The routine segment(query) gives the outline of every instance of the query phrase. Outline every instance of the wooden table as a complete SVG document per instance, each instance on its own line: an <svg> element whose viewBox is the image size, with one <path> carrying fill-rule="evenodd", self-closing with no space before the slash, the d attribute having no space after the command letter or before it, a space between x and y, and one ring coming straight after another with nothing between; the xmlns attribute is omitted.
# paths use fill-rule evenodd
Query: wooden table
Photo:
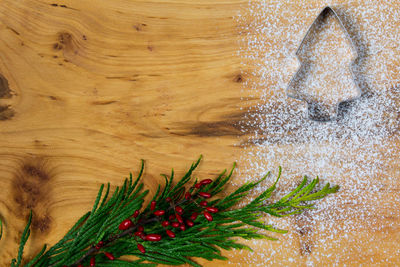
<svg viewBox="0 0 400 267"><path fill-rule="evenodd" d="M146 159L145 185L153 191L162 178L158 175L173 168L181 175L201 153L205 158L196 174L201 177L212 177L238 159L243 147L237 145L251 133L251 128L241 130L239 124L250 111L246 108L258 104L258 97L246 98L242 83L248 79L257 79L247 75L237 54L240 38L239 22L233 18L247 1L234 0L208 1L135 1L131 0L65 1L52 0L30 1L2 0L0 4L0 147L0 214L5 224L5 232L0 244L0 265L5 267L17 252L17 245L29 211L33 209L32 237L27 246L26 255L31 255L39 250L44 242L54 244L84 212L90 209L100 184L107 182L118 185L129 172L138 170L140 159ZM382 250L399 246L399 235L392 229L392 238L380 244ZM312 254L296 256L293 266L303 263ZM233 255L232 262L240 263L244 253ZM368 262L360 262L356 252L347 264ZM220 266L224 263L216 261L206 266ZM296 241L292 250L299 250L300 241ZM361 238L369 239L368 233L359 233ZM277 259L286 257L290 252L285 255L276 255ZM369 255L378 259L380 255ZM339 249L331 253L341 253Z"/></svg>

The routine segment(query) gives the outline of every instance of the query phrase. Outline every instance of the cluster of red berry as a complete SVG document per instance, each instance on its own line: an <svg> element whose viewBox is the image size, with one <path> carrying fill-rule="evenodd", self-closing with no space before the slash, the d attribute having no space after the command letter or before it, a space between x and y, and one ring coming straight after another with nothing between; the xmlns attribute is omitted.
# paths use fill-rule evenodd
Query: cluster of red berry
<svg viewBox="0 0 400 267"><path fill-rule="evenodd" d="M170 207L165 210L156 210L157 204L155 200L150 203L150 214L146 218L148 221L153 214L165 229L166 235L170 238L175 238L176 235L174 231L178 230L185 231L187 227L193 227L197 218L198 218L199 213L195 212L186 212L189 216L185 219L183 215L185 211L180 205L175 205L174 201L169 196L164 200L169 203ZM144 241L150 241L154 242L162 240L162 235L153 233L147 234L145 232L144 226L142 225L144 218L139 219L140 211L136 210L132 215L133 221L130 217L124 220L119 225L118 229L122 231L136 230L133 234L136 238L140 238ZM184 193L184 200L182 200L181 204L185 202L192 202L202 208L202 213L206 220L211 221L213 220L212 213L217 213L218 211L217 207L208 206L208 202L204 200L212 197L211 193L200 191L193 195L189 192ZM204 186L212 183L212 179L205 179L196 184L195 183L195 188L199 190ZM146 249L141 243L137 242L137 249L142 253L146 253ZM103 252L106 257L110 260L114 260L115 259L114 255L108 252ZM95 249L98 250L104 246L104 242L102 241L95 245ZM95 256L90 259L90 266L94 267L96 263ZM199 197L203 199L199 202L193 201ZM80 263L77 267L84 267Z"/></svg>
<svg viewBox="0 0 400 267"><path fill-rule="evenodd" d="M153 200L150 204L150 210L158 219L163 227L165 228L166 235L170 238L175 238L176 234L174 228L185 232L186 227L192 227L199 214L196 212L192 212L188 219L183 218L184 209L179 205L175 205L170 197L168 197L164 200L170 204L170 209L166 210L156 210L157 203ZM134 234L135 236L140 238L145 241L160 241L163 237L159 234L145 234L143 225L135 225L129 217L120 223L119 228L121 230L127 230L136 226L137 230ZM215 207L208 207L208 203L206 200L202 200L197 204L204 208L203 213L204 217L209 221L213 220L211 213L215 213L219 210ZM212 179L205 179L196 184L195 188L199 189L203 186L212 183ZM202 198L206 199L211 197L211 194L207 192L198 192L197 195ZM185 201L195 200L189 191L184 194ZM138 250L142 253L146 252L145 248L142 244L138 242L137 245ZM138 210L132 215L135 219L140 215ZM169 210L173 210L171 214L167 214Z"/></svg>

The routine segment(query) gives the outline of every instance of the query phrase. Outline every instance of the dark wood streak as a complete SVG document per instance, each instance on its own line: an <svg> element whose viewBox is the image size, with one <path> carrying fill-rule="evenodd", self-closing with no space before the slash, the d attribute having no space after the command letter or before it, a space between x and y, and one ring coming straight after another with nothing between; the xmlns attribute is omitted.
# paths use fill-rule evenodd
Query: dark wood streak
<svg viewBox="0 0 400 267"><path fill-rule="evenodd" d="M184 124L186 129L188 130L182 131L171 132L172 134L184 136L188 136L192 135L202 137L210 137L231 136L235 136L243 134L235 127L235 124L231 121L218 121L216 122L195 122L193 123L189 122Z"/></svg>
<svg viewBox="0 0 400 267"><path fill-rule="evenodd" d="M23 160L16 171L12 180L11 195L16 207L14 210L15 216L22 219L26 219L31 209L33 210L32 230L41 233L46 233L50 228L52 221L48 205L49 205L51 198L51 190L50 183L52 176L48 169L48 162L42 157L32 156Z"/></svg>
<svg viewBox="0 0 400 267"><path fill-rule="evenodd" d="M6 27L17 35L20 35L20 33L14 29L10 27Z"/></svg>
<svg viewBox="0 0 400 267"><path fill-rule="evenodd" d="M73 8L66 6L68 5L62 4L61 4L54 3L50 4L50 6L57 7L65 8L75 10L79 10L74 8Z"/></svg>
<svg viewBox="0 0 400 267"><path fill-rule="evenodd" d="M112 104L117 102L119 101L113 100L105 100L103 101L93 101L92 104L95 105L107 105Z"/></svg>
<svg viewBox="0 0 400 267"><path fill-rule="evenodd" d="M183 122L179 123L177 127L172 129L169 133L176 135L189 136L210 137L233 136L242 136L255 131L257 129L249 125L244 125L243 123L250 115L253 111L246 109L222 117L219 121L201 122Z"/></svg>

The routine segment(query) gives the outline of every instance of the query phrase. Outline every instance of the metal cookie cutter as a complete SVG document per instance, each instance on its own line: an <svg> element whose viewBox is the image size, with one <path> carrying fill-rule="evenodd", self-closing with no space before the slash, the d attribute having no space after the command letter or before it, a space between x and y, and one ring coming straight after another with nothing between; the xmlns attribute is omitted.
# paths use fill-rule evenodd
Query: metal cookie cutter
<svg viewBox="0 0 400 267"><path fill-rule="evenodd" d="M345 27L342 21L338 15L332 7L326 6L320 13L309 28L306 34L296 52L296 56L300 63L300 66L297 70L290 81L286 90L287 95L292 98L303 101L307 102L308 113L307 114L308 118L315 121L330 121L336 119L338 113L339 107L342 103L348 102L357 99L361 97L361 90L355 81L355 75L353 71L353 66L355 61L358 57L358 53L356 48ZM330 107L319 104L314 101L309 97L301 93L293 86L297 81L301 75L303 71L306 71L307 65L302 63L299 56L303 48L310 33L323 19L327 17L331 13L338 22L346 37L350 46L354 56L349 66L351 77L357 91L355 96L336 103L336 105L331 105Z"/></svg>

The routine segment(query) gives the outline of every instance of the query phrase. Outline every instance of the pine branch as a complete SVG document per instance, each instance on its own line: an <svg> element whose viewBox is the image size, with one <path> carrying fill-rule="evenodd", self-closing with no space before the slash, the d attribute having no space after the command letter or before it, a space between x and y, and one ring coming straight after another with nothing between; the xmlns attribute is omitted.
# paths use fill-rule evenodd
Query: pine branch
<svg viewBox="0 0 400 267"><path fill-rule="evenodd" d="M12 259L11 266L12 267L18 267L21 265L23 253L24 248L27 241L30 235L30 227L32 219L32 211L30 211L30 212L27 224L22 234L21 238L18 252L17 259Z"/></svg>
<svg viewBox="0 0 400 267"><path fill-rule="evenodd" d="M66 235L57 243L48 249L44 246L41 252L34 257L26 266L81 266L85 265L112 266L153 266L157 264L179 265L184 264L200 266L193 258L215 259L226 260L221 254L221 249L252 249L240 243L238 238L249 239L277 239L260 231L286 233L286 231L263 223L260 219L267 214L279 217L292 215L313 208L313 203L338 190L338 186L332 187L328 183L320 190L315 189L320 179L315 179L309 182L306 176L299 186L278 201L270 203L268 201L274 191L281 176L281 167L276 181L252 201L240 208L235 206L247 197L251 191L269 176L268 174L258 181L246 183L227 196L218 199L218 193L226 189L226 185L232 177L235 164L229 172L225 170L214 180L206 179L189 183L193 178L193 173L200 163L201 156L178 182L174 184L174 170L169 176L164 174L165 186L159 185L156 192L147 205L144 206L144 199L148 192L140 181L144 168L143 161L138 175L134 181L131 174L121 187L117 187L109 197L111 184L107 184L104 194L104 185L101 186L91 211L82 216ZM22 236L17 260L13 259L12 266L19 266L22 258L23 248L29 236L30 217L28 223ZM138 260L123 260L119 257L128 255L135 256Z"/></svg>

